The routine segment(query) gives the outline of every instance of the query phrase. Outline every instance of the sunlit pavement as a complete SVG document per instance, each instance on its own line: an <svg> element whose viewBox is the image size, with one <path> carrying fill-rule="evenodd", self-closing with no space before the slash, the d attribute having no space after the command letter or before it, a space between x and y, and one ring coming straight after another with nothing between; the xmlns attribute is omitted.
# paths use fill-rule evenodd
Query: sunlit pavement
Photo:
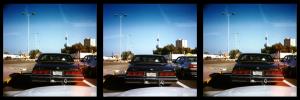
<svg viewBox="0 0 300 100"><path fill-rule="evenodd" d="M230 73L231 72L233 67L235 63L233 62L231 63L226 63L212 64L204 64L203 67L203 79L204 83L205 81L209 82L211 78L210 77L209 75L213 73L220 73L220 69L224 68L228 69L223 72L228 73ZM220 82L215 86L221 86L221 88L214 87L207 85L203 86L203 94L205 97L205 93L212 93L212 94L228 89L238 87L247 86L262 85L261 83L247 84L242 83L238 84L234 84L230 86L231 85L224 86L224 83ZM293 87L297 87L297 79L289 78L285 78L284 81L275 83L273 84L268 84L266 85L279 86L284 86Z"/></svg>

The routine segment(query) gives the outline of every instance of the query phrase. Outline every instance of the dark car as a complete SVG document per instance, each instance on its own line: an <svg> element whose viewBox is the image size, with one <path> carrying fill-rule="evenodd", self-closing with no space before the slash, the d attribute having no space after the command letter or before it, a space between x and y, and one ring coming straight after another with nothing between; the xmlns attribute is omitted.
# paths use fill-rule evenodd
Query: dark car
<svg viewBox="0 0 300 100"><path fill-rule="evenodd" d="M176 70L178 74L178 76L179 76L183 78L190 77L197 77L197 56L182 56L178 57L175 61L172 62L178 66L176 66Z"/></svg>
<svg viewBox="0 0 300 100"><path fill-rule="evenodd" d="M36 82L41 83L39 82L54 83L62 83L64 84L69 83L82 82L84 78L77 64L74 64L74 60L73 59L69 54L51 53L43 53L45 54L41 54L36 61L36 63L32 71L32 77L31 75L32 82Z"/></svg>
<svg viewBox="0 0 300 100"><path fill-rule="evenodd" d="M283 68L284 76L287 77L292 78L296 78L297 72L296 74L297 70L296 68L297 66L297 56L295 55L288 55L284 57L281 61L283 63L285 67Z"/></svg>
<svg viewBox="0 0 300 100"><path fill-rule="evenodd" d="M87 77L96 78L97 76L97 72L96 74L97 68L97 56L95 55L86 55L81 61L83 64L82 70L85 77Z"/></svg>
<svg viewBox="0 0 300 100"><path fill-rule="evenodd" d="M239 56L238 60L236 60L236 63L233 69L231 79L232 77L232 82L237 83L245 82L248 83L262 83L264 84L269 83L280 82L284 79L282 71L278 66L278 64L275 64L273 59L269 54L251 53L244 53Z"/></svg>
<svg viewBox="0 0 300 100"><path fill-rule="evenodd" d="M168 63L164 57L160 55L135 55L132 59L126 72L125 81L125 83L150 84L158 84L162 85L166 84L170 84L174 82L177 82L176 72L175 71L175 67Z"/></svg>

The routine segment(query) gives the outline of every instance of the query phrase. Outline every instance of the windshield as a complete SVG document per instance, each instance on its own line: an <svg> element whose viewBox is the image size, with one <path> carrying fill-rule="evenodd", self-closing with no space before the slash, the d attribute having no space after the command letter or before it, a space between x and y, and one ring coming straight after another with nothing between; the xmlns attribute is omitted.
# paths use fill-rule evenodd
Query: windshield
<svg viewBox="0 0 300 100"><path fill-rule="evenodd" d="M57 54L44 54L40 56L38 60L40 62L74 62L71 56L67 55Z"/></svg>

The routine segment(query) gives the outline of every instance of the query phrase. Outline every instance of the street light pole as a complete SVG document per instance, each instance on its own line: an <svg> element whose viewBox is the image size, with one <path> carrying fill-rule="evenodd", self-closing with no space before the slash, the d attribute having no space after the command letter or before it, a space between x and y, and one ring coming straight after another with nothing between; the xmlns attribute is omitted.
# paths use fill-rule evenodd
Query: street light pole
<svg viewBox="0 0 300 100"><path fill-rule="evenodd" d="M29 40L30 26L30 17L31 15L35 15L37 13L33 12L28 12L26 8L26 12L22 12L22 16L23 15L27 16L27 53L29 56Z"/></svg>
<svg viewBox="0 0 300 100"><path fill-rule="evenodd" d="M115 14L115 16L119 16L120 22L120 37L119 44L120 42L119 49L119 55L121 58L121 42L122 28L122 18L127 16L127 14L121 13L117 13L119 14Z"/></svg>
<svg viewBox="0 0 300 100"><path fill-rule="evenodd" d="M230 17L231 15L235 15L235 13L233 12L228 12L226 7L226 11L221 14L228 16L227 17L227 52L229 55L229 40L230 26Z"/></svg>

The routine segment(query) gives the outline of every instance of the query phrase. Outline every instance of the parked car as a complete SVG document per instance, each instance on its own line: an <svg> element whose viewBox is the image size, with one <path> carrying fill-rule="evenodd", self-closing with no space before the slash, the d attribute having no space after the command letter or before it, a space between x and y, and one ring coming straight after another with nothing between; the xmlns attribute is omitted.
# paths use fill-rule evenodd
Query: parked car
<svg viewBox="0 0 300 100"><path fill-rule="evenodd" d="M160 55L135 55L132 59L126 72L125 81L125 83L134 84L158 84L162 85L166 84L170 84L174 82L177 82L176 72L175 71L175 67L171 64L166 61L165 57L164 57Z"/></svg>
<svg viewBox="0 0 300 100"><path fill-rule="evenodd" d="M283 68L284 76L287 77L292 78L296 78L297 74L297 68L296 70L297 64L297 56L295 55L286 55L281 61L284 65L285 67Z"/></svg>
<svg viewBox="0 0 300 100"><path fill-rule="evenodd" d="M81 62L83 66L82 68L83 74L85 77L96 78L97 76L97 72L96 74L97 70L97 55L86 55L81 61Z"/></svg>
<svg viewBox="0 0 300 100"><path fill-rule="evenodd" d="M182 56L178 57L175 61L172 62L175 64L176 64L176 68L177 74L178 76L183 78L190 77L197 77L197 56Z"/></svg>
<svg viewBox="0 0 300 100"><path fill-rule="evenodd" d="M245 82L248 83L262 83L264 84L269 83L280 82L284 79L282 71L278 66L278 64L275 64L273 59L269 54L251 53L243 53L245 54L241 54L237 60L232 72L232 77L231 75L232 82L237 83Z"/></svg>
<svg viewBox="0 0 300 100"><path fill-rule="evenodd" d="M32 82L36 82L41 83L39 82L54 83L62 83L64 84L69 83L82 82L84 78L78 66L79 65L74 64L74 60L73 59L69 54L51 53L44 53L40 55L36 61L36 63L32 71L32 75L31 76Z"/></svg>

